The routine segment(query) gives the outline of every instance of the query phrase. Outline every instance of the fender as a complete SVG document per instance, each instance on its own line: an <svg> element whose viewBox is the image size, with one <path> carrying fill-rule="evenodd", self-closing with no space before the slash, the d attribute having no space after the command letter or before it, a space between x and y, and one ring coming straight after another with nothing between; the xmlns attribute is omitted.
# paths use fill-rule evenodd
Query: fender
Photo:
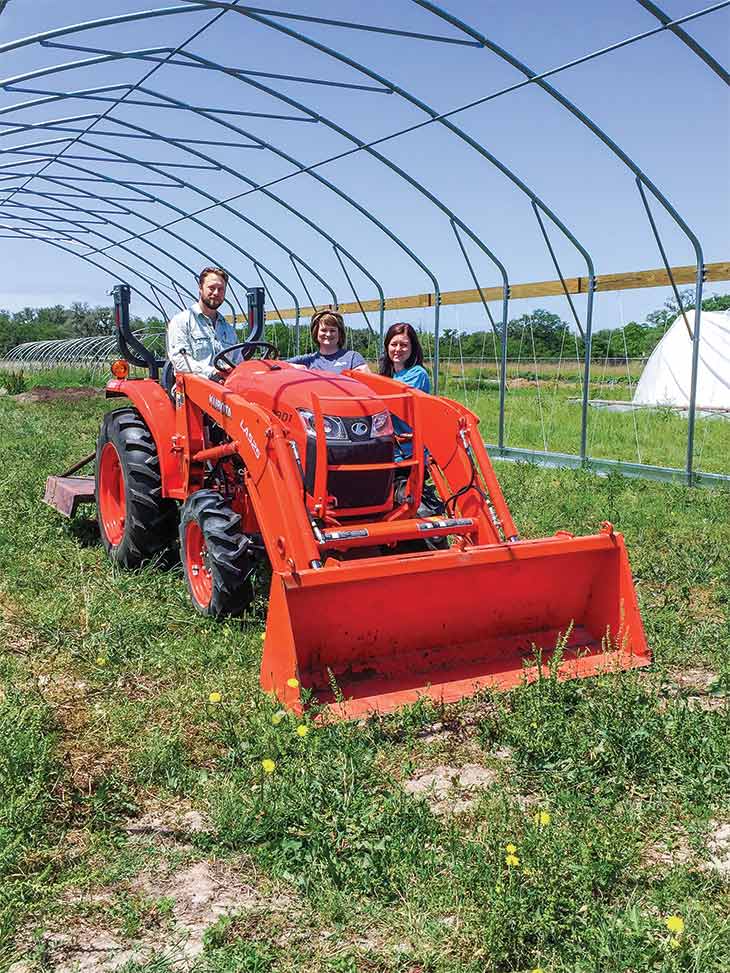
<svg viewBox="0 0 730 973"><path fill-rule="evenodd" d="M106 398L127 397L140 414L155 441L159 457L163 496L179 495L179 491L182 487L182 474L178 457L172 450L173 438L176 431L174 407L168 395L157 382L151 379L132 380L128 379L113 379L106 384Z"/></svg>

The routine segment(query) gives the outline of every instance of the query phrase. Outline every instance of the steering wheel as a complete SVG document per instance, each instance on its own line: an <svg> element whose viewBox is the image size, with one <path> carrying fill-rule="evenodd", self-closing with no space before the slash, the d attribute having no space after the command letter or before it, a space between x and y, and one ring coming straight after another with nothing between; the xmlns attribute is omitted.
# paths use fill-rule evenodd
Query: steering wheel
<svg viewBox="0 0 730 973"><path fill-rule="evenodd" d="M278 360L279 354L278 348L270 342L262 341L245 341L230 346L224 349L216 355L213 360L213 365L216 369L221 370L220 362L224 362L228 368L235 368L236 364L226 357L228 353L240 349L244 349L254 351L258 348L262 348L271 353L267 357ZM244 360L247 356L243 354Z"/></svg>

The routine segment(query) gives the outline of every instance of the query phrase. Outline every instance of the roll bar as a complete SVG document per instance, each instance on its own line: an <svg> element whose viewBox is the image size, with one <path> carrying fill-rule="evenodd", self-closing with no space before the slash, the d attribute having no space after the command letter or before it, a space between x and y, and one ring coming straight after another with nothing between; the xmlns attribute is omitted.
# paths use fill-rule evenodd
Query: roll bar
<svg viewBox="0 0 730 973"><path fill-rule="evenodd" d="M131 332L129 311L131 292L130 284L121 283L114 286L112 293L114 300L114 316L118 348L121 356L131 364L148 369L149 377L159 381L159 372L166 362L158 358ZM247 296L247 319L250 330L246 340L259 341L263 337L265 322L265 289L260 286L246 288Z"/></svg>

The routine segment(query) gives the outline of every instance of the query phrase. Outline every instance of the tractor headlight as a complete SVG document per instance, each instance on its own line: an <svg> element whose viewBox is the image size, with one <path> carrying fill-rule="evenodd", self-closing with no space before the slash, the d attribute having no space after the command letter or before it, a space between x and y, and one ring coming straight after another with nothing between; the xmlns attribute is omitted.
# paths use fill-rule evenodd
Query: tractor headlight
<svg viewBox="0 0 730 973"><path fill-rule="evenodd" d="M323 415L323 423L325 436L328 441L348 441L348 436L345 427L340 418L332 416ZM309 410L300 408L298 411L303 420L307 432L316 433L314 414Z"/></svg>
<svg viewBox="0 0 730 973"><path fill-rule="evenodd" d="M391 415L387 409L372 417L372 430L371 434L373 438L390 436L394 433Z"/></svg>

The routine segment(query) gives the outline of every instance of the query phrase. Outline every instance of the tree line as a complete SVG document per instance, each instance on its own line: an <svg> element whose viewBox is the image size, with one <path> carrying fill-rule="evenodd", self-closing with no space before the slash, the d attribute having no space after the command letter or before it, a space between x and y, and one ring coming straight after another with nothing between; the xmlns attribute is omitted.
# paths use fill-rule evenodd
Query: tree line
<svg viewBox="0 0 730 973"><path fill-rule="evenodd" d="M0 311L0 358L12 348L22 342L100 336L113 333L113 309L109 306L92 307L82 302L75 302L68 308L61 306L26 308L17 312ZM583 338L558 315L541 308L508 321L508 358L548 358L571 357L583 357L585 348ZM643 322L630 322L622 328L603 329L593 334L592 357L599 360L609 357L642 358L650 354L678 312L676 301L672 297L660 308L648 314ZM492 358L499 355L499 344L492 330L458 330L448 328L441 330L440 353L445 357ZM373 334L366 328L347 328L350 346L372 358L374 345ZM281 346L282 353L287 353L291 328L278 324L267 325L267 339ZM701 304L705 311L730 310L730 293L709 298ZM132 329L144 328L161 332L166 324L159 317L132 318ZM683 308L693 310L692 290L681 293ZM302 339L307 338L306 322L302 322ZM432 352L432 345L425 341L427 352Z"/></svg>

